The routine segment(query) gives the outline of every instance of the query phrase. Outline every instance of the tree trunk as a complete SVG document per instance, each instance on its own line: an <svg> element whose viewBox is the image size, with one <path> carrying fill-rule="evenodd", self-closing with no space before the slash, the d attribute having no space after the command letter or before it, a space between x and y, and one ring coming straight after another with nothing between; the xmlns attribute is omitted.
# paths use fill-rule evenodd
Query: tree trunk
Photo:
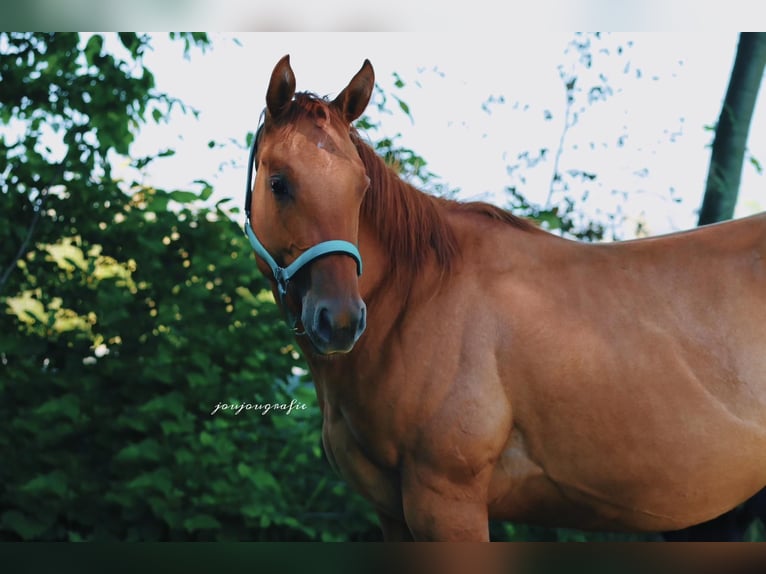
<svg viewBox="0 0 766 574"><path fill-rule="evenodd" d="M732 218L737 198L749 129L757 95L766 64L766 33L743 33L740 36L734 64L725 98L715 132L705 192L699 216L698 226Z"/></svg>

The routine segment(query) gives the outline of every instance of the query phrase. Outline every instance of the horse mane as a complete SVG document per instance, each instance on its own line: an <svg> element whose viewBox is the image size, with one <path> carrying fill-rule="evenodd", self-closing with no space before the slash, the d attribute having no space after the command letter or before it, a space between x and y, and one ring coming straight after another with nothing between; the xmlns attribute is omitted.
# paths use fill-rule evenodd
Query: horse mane
<svg viewBox="0 0 766 574"><path fill-rule="evenodd" d="M361 137L356 130L352 129L351 136L371 182L362 204L362 217L366 218L377 232L381 241L389 250L397 265L409 265L412 269L420 269L432 255L439 266L447 273L460 253L460 246L454 231L447 219L449 213L459 212L475 214L527 231L540 231L534 224L499 207L480 201L463 202L430 195L421 191L404 180Z"/></svg>
<svg viewBox="0 0 766 574"><path fill-rule="evenodd" d="M406 268L420 270L432 256L444 273L449 272L460 253L460 246L454 231L447 219L448 213L461 212L475 214L527 231L540 231L534 224L499 207L480 201L462 202L433 196L423 192L405 181L375 151L353 127L349 133L371 181L362 204L361 214L377 232L382 244L386 246L396 264L392 270L395 275L399 269ZM343 129L344 122L329 103L328 99L309 92L299 92L286 114L281 118L280 125L294 125L301 119L329 112L330 119L339 129Z"/></svg>

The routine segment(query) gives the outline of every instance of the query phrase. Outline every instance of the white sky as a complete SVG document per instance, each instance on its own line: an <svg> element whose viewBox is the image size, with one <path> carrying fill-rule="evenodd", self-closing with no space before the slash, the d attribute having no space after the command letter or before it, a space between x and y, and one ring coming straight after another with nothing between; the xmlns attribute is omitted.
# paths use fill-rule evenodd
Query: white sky
<svg viewBox="0 0 766 574"><path fill-rule="evenodd" d="M212 33L213 50L203 55L195 51L188 62L180 58L181 47L158 37L146 63L155 73L159 88L201 111L200 120L178 116L170 123L144 129L132 152L138 156L169 147L177 150L175 157L159 160L147 175L146 183L165 188L193 188L194 179L208 179L216 188L214 199L233 197L237 206L243 201L246 151L233 146L210 150L207 141L244 140L245 133L255 130L272 68L280 57L289 53L299 89L334 96L369 57L375 69L377 81L387 92L392 91L394 72L403 79L407 87L393 91L410 106L414 124L400 113L382 118L385 135L403 134L398 143L414 149L445 182L462 190L461 197L485 199L503 205L508 201L503 188L515 183L505 169L521 153L547 147L551 158L558 145L564 119L565 93L557 68L574 62L563 54L573 32L523 33L470 37L449 34L379 33ZM577 168L598 174L597 182L583 206L589 213L622 211L630 219L621 236L628 239L638 218L646 222L651 235L694 226L707 172L711 134L703 128L716 122L736 51L737 33L671 33L613 33L596 47L610 47L610 56L596 54L594 70L605 74L614 93L608 100L588 106L569 135L561 160L562 169ZM766 180L748 165L744 167L737 217L766 207ZM766 89L761 89L750 134L749 150L766 166ZM525 172L528 181L519 189L532 201L545 202L553 163L549 161ZM493 105L489 114L481 107L490 97L503 97L506 103ZM578 67L582 84L590 85L596 78ZM617 44L626 48L623 56L614 55ZM670 201L671 186L682 202ZM621 134L626 136L623 148L615 144ZM628 192L626 198L610 192L614 189ZM553 115L550 121L543 119L546 109Z"/></svg>

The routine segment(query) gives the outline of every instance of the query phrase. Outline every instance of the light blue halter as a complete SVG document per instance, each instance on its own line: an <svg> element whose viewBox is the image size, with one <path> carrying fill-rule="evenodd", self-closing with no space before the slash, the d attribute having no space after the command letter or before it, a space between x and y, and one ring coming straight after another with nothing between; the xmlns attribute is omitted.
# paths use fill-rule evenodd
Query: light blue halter
<svg viewBox="0 0 766 574"><path fill-rule="evenodd" d="M277 289L281 306L286 309L285 302L289 281L302 268L318 258L332 254L345 254L356 260L358 277L362 275L362 262L361 255L356 245L344 240L332 240L324 241L311 247L302 253L286 267L281 268L255 234L250 223L251 215L251 205L253 182L253 175L258 143L263 130L263 123L261 123L254 137L249 156L246 187L245 213L246 217L244 227L245 232L256 254L267 263L277 284ZM297 323L297 318L293 318L293 329Z"/></svg>

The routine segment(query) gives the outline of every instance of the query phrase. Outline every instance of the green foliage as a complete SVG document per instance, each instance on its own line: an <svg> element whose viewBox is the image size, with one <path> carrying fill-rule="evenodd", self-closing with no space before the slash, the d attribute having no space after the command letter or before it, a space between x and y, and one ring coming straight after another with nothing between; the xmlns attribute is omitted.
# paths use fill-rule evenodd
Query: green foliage
<svg viewBox="0 0 766 574"><path fill-rule="evenodd" d="M576 203L569 197L565 197L559 205L547 206L542 206L531 203L514 187L507 189L510 199L510 208L515 214L535 221L545 229L554 232L559 232L564 235L586 241L597 241L603 239L605 231L603 224L588 219L576 209Z"/></svg>
<svg viewBox="0 0 766 574"><path fill-rule="evenodd" d="M291 372L302 365L239 228L220 212L197 207L184 196L184 207L176 211L166 209L174 194L146 188L138 190L105 220L53 244L38 243L19 263L20 292L5 299L5 314L0 316L3 366L0 445L3 455L0 530L6 538L54 540L69 539L123 540L186 539L338 539L347 530L371 528L364 511L352 518L337 510L355 504L343 484L329 473L320 448L321 421L312 387ZM290 413L212 412L218 403L291 403L308 405Z"/></svg>

